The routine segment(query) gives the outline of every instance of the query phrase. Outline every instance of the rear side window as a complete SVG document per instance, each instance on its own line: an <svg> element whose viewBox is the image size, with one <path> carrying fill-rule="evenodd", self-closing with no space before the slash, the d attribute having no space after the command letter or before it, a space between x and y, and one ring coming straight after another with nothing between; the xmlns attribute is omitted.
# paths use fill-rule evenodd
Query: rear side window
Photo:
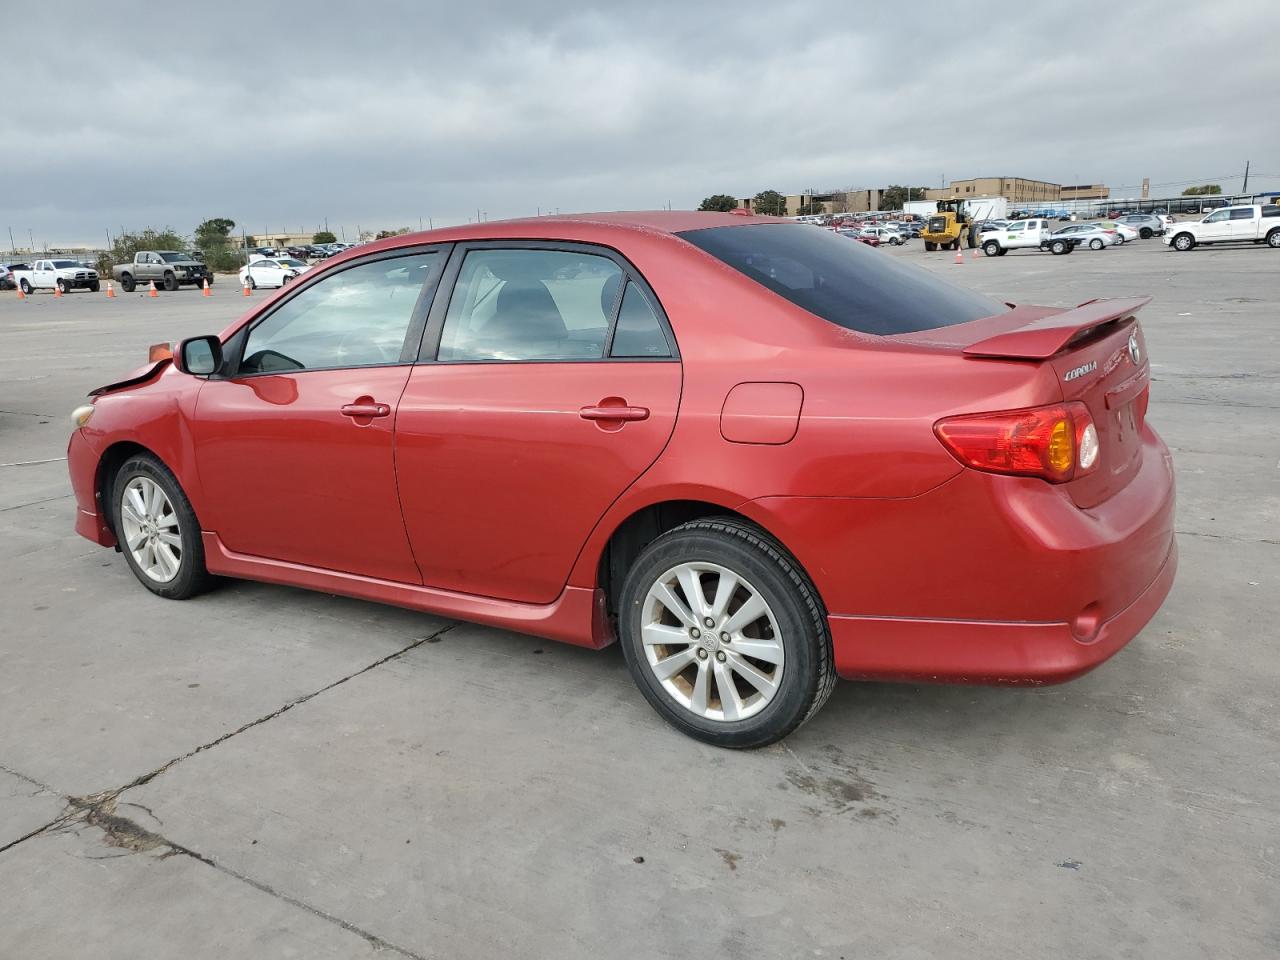
<svg viewBox="0 0 1280 960"><path fill-rule="evenodd" d="M861 244L851 243L831 232L790 224L758 224L681 232L680 237L795 305L844 328L883 336L933 329L966 322L1008 311L1005 305L941 280L924 270Z"/></svg>
<svg viewBox="0 0 1280 960"><path fill-rule="evenodd" d="M1252 219L1254 215L1252 208L1242 208L1238 209L1232 209L1230 212L1230 219L1237 220Z"/></svg>
<svg viewBox="0 0 1280 960"><path fill-rule="evenodd" d="M670 357L670 349L655 311L641 288L629 280L625 289L609 355L618 358L651 357Z"/></svg>

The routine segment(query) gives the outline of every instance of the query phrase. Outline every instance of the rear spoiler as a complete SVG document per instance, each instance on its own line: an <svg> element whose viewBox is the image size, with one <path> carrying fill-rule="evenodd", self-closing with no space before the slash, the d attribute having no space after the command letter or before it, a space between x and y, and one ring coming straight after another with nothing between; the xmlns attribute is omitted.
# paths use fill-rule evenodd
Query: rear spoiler
<svg viewBox="0 0 1280 960"><path fill-rule="evenodd" d="M1131 315L1151 301L1151 297L1127 298L1089 301L1073 309L1032 320L1023 327L976 342L963 350L966 356L1012 359L1043 360L1054 356L1074 340L1091 329Z"/></svg>

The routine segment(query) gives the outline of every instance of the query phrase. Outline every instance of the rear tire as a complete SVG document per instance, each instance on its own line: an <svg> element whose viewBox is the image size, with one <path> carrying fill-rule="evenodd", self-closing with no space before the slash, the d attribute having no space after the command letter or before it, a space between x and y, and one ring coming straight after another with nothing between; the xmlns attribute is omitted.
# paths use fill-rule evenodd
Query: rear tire
<svg viewBox="0 0 1280 960"><path fill-rule="evenodd" d="M999 244L995 241L987 241L982 248L985 255L989 257L997 256L1001 254L1002 250Z"/></svg>
<svg viewBox="0 0 1280 960"><path fill-rule="evenodd" d="M206 569L200 526L188 499L171 471L150 454L139 454L126 461L116 474L109 493L113 526L121 551L135 576L149 591L168 599L187 599L207 590L215 581Z"/></svg>
<svg viewBox="0 0 1280 960"><path fill-rule="evenodd" d="M20 280L19 286L23 294L29 296L33 293L33 288L27 279L24 278Z"/></svg>
<svg viewBox="0 0 1280 960"><path fill-rule="evenodd" d="M781 740L815 714L830 695L836 679L826 615L811 581L782 547L757 528L731 517L692 521L663 534L645 548L627 573L619 602L619 633L629 670L645 698L664 719L686 735L717 746L742 749L759 747ZM702 596L686 594L686 584Z"/></svg>
<svg viewBox="0 0 1280 960"><path fill-rule="evenodd" d="M1068 246L1066 242L1059 240L1053 242L1051 245L1051 250L1054 255L1062 255L1068 252L1067 247Z"/></svg>
<svg viewBox="0 0 1280 960"><path fill-rule="evenodd" d="M1267 245L1274 249L1280 249L1280 228L1274 229L1267 235L1266 239Z"/></svg>

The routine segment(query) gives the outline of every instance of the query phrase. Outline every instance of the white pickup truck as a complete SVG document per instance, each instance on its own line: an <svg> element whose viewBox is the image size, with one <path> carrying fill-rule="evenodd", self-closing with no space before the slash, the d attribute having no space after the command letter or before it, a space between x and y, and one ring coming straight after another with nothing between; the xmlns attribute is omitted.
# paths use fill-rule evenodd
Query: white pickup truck
<svg viewBox="0 0 1280 960"><path fill-rule="evenodd" d="M1225 207L1217 210L1197 222L1187 222L1170 225L1162 241L1178 251L1186 252L1201 244L1265 242L1272 248L1280 248L1280 206L1254 204Z"/></svg>
<svg viewBox="0 0 1280 960"><path fill-rule="evenodd" d="M1045 250L1057 255L1070 254L1080 240L1076 238L1053 234L1051 221L1039 218L1013 221L1002 227L992 230L983 230L976 240L986 256L990 257L1006 255L1010 250L1019 249Z"/></svg>
<svg viewBox="0 0 1280 960"><path fill-rule="evenodd" d="M38 289L57 289L64 294L74 289L84 288L96 293L101 287L97 271L79 262L68 259L43 259L34 261L30 269L13 269L13 277L24 294L29 294Z"/></svg>

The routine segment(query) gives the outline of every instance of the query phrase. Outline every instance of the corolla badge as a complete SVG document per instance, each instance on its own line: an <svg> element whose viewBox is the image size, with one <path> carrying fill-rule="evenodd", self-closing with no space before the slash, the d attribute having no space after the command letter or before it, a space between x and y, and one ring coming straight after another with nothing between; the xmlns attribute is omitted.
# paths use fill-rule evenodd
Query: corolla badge
<svg viewBox="0 0 1280 960"><path fill-rule="evenodd" d="M1063 380L1069 382L1095 370L1099 364L1094 360L1067 371L1063 376Z"/></svg>
<svg viewBox="0 0 1280 960"><path fill-rule="evenodd" d="M1141 350L1136 332L1129 337L1128 344L1128 351L1130 358L1135 365L1139 364L1142 357Z"/></svg>

